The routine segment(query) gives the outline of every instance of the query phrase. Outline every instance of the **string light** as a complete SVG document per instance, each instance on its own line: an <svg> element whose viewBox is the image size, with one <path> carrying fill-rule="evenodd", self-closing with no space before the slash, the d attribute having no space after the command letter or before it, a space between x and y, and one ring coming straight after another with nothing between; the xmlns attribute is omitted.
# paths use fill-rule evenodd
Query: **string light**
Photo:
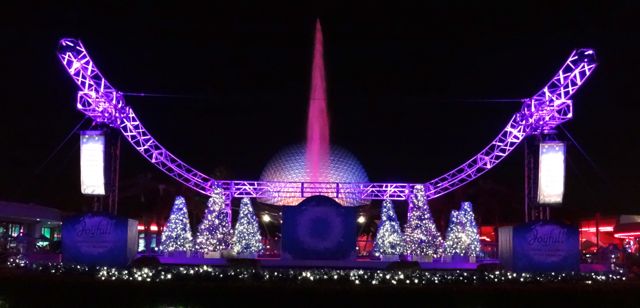
<svg viewBox="0 0 640 308"><path fill-rule="evenodd" d="M111 267L91 267L58 263L33 263L25 262L22 270L37 272L47 275L61 275L76 274L92 275L98 280L123 280L144 283L159 283L170 280L185 281L192 279L199 281L242 282L259 283L311 284L324 282L339 283L350 283L361 286L375 286L379 285L396 286L408 285L419 286L425 286L439 284L463 284L486 285L504 284L509 285L518 284L564 282L593 284L622 281L627 281L626 277L622 270L610 273L581 273L577 272L559 273L518 273L506 271L459 271L387 270L342 269L319 268L315 269L249 268L213 267L208 265L190 266L162 266L124 269Z"/></svg>
<svg viewBox="0 0 640 308"><path fill-rule="evenodd" d="M444 246L444 253L450 256L454 255L467 256L477 256L480 252L480 239L472 208L471 202L463 202L459 211L452 210L450 220L446 235L446 238Z"/></svg>
<svg viewBox="0 0 640 308"><path fill-rule="evenodd" d="M249 198L243 198L241 201L239 217L235 227L232 245L233 252L237 255L251 255L260 253L263 247L257 219L255 215Z"/></svg>
<svg viewBox="0 0 640 308"><path fill-rule="evenodd" d="M228 249L230 247L232 235L232 231L229 218L229 213L225 206L223 191L221 188L215 187L212 195L208 202L204 217L198 228L198 232L195 245L196 245L196 250L203 253L216 252Z"/></svg>
<svg viewBox="0 0 640 308"><path fill-rule="evenodd" d="M403 238L399 223L393 207L393 203L389 199L383 201L382 209L381 220L375 240L373 251L376 256L385 255L389 256L392 255L398 255L403 253Z"/></svg>
<svg viewBox="0 0 640 308"><path fill-rule="evenodd" d="M413 193L410 199L408 221L405 227L404 241L405 247L405 252L410 255L419 256L437 257L442 254L443 246L443 241L440 234L437 230L428 205L423 185L416 185Z"/></svg>
<svg viewBox="0 0 640 308"><path fill-rule="evenodd" d="M185 199L181 196L177 196L174 203L168 222L162 233L161 251L165 252L184 251L190 251L193 246L193 241L192 236Z"/></svg>
<svg viewBox="0 0 640 308"><path fill-rule="evenodd" d="M17 267L21 268L26 266L28 264L28 260L27 259L24 255L20 254L18 255L9 257L7 261L7 263L8 267L12 267L13 268Z"/></svg>

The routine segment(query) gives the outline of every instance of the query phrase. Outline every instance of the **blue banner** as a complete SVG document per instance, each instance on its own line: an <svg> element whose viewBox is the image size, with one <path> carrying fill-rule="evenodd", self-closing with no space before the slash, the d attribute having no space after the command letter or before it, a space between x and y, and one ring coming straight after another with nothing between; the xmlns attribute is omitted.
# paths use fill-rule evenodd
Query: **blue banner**
<svg viewBox="0 0 640 308"><path fill-rule="evenodd" d="M536 221L513 227L513 270L520 272L554 272L579 271L580 254L579 247L579 235L577 227L569 225L547 221Z"/></svg>
<svg viewBox="0 0 640 308"><path fill-rule="evenodd" d="M75 263L88 265L111 266L126 266L135 258L137 250L137 221L129 219L105 214L90 213L84 215L71 217L64 219L62 226L62 243L63 261L66 263Z"/></svg>
<svg viewBox="0 0 640 308"><path fill-rule="evenodd" d="M325 196L313 196L306 199L294 207L285 207L283 211L282 238L282 246L283 258L287 258L307 260L343 260L354 259L356 255L356 212L354 208L342 206L334 200Z"/></svg>

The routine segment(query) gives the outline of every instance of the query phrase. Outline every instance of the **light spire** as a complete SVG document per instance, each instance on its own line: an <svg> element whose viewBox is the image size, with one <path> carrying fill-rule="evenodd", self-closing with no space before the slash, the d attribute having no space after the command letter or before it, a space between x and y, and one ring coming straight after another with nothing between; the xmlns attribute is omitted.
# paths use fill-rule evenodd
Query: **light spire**
<svg viewBox="0 0 640 308"><path fill-rule="evenodd" d="M323 39L321 25L318 18L316 23L311 87L309 103L307 130L306 161L308 165L307 169L309 173L307 177L311 182L323 181L322 174L322 169L327 167L330 153L329 144L329 123L328 119L327 106L325 76L323 56Z"/></svg>

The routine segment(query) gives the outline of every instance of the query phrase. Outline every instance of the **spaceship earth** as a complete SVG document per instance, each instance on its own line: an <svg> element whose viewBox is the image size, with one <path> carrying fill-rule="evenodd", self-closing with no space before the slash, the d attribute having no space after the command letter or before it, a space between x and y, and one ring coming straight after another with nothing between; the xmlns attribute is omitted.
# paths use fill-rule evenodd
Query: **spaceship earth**
<svg viewBox="0 0 640 308"><path fill-rule="evenodd" d="M301 182L310 182L309 169L306 163L305 154L306 148L303 143L286 147L274 155L262 172L261 181L278 182L293 182L291 183L283 183L287 189L276 195L257 199L261 202L276 205L296 205L305 199L300 197ZM322 194L333 198L343 206L354 206L368 204L369 200L362 200L357 193L350 194L348 188L341 190L340 198L335 198L336 192L336 183L365 183L369 181L365 170L356 157L346 149L335 145L331 145L329 163L320 169L319 182L329 182L325 184L313 184L305 183L305 185L314 185L327 191Z"/></svg>

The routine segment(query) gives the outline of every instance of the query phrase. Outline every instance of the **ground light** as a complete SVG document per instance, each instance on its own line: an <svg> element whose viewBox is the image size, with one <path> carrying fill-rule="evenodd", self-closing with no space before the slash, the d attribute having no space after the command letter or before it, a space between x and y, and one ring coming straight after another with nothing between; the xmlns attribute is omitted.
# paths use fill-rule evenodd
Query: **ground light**
<svg viewBox="0 0 640 308"><path fill-rule="evenodd" d="M267 214L263 214L262 217L263 222L267 223L271 221L271 219L269 215Z"/></svg>

